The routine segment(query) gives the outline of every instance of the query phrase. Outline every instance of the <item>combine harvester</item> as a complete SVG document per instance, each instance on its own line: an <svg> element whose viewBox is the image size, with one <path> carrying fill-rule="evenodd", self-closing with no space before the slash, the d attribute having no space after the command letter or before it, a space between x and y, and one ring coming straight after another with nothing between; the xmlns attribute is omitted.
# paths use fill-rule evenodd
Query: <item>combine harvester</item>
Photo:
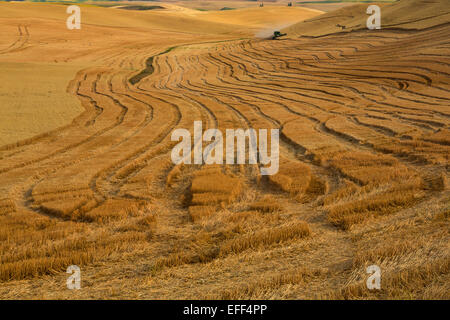
<svg viewBox="0 0 450 320"><path fill-rule="evenodd" d="M274 40L287 35L286 33L282 33L279 31L274 31L274 33L272 37L272 40Z"/></svg>

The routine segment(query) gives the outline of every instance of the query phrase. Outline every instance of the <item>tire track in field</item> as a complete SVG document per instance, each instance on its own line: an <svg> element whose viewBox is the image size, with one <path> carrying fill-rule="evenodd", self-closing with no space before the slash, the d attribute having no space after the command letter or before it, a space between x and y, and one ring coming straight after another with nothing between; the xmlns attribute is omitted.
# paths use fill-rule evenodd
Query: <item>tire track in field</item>
<svg viewBox="0 0 450 320"><path fill-rule="evenodd" d="M233 77L233 68L231 64L227 63L227 66L231 69L230 74ZM244 70L245 73L247 71L244 66L244 68L241 67L240 69ZM234 77L237 81L241 81L241 79L239 79L236 77ZM334 133L329 131L328 133L332 133L330 134L334 135ZM355 142L356 141L351 141L351 143ZM223 59L223 56L222 57Z"/></svg>
<svg viewBox="0 0 450 320"><path fill-rule="evenodd" d="M19 34L17 40L12 43L8 48L1 50L0 49L0 54L5 54L14 52L19 51L24 48L27 43L28 43L30 36L29 29L28 31L28 26L24 25L18 25L18 32Z"/></svg>
<svg viewBox="0 0 450 320"><path fill-rule="evenodd" d="M124 119L125 115L125 109L123 109L121 113L116 119L116 125L118 125L122 123ZM92 85L92 89L91 87L92 92L97 92L95 93L99 94L101 93L97 91L97 87L96 82L100 80L100 75L98 75L96 80L95 81ZM61 166L60 165L60 169L67 167L72 164L75 164L73 163L66 163L65 165ZM103 130L102 132L98 132L97 135L98 135L107 131L109 130L107 129L111 129L115 126L113 126ZM84 160L88 160L93 158L94 157L90 157L83 159ZM79 163L81 161L75 161L75 163ZM25 193L27 194L31 193L29 192ZM88 138L91 139L92 139L92 137ZM86 95L86 97L90 97ZM43 180L39 181L42 182L42 181Z"/></svg>

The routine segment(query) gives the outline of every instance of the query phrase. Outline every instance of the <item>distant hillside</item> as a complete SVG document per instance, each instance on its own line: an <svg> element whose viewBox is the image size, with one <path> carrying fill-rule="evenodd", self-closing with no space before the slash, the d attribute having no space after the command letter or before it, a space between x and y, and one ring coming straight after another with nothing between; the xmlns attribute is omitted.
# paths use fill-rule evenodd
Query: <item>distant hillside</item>
<svg viewBox="0 0 450 320"><path fill-rule="evenodd" d="M426 1L418 0L401 0L392 4L380 3L382 28L421 29L445 23L450 21L450 0L444 0ZM365 13L369 3L362 3L342 8L304 21L291 26L282 30L290 36L317 36L341 32L346 32L366 28L366 22L369 15Z"/></svg>

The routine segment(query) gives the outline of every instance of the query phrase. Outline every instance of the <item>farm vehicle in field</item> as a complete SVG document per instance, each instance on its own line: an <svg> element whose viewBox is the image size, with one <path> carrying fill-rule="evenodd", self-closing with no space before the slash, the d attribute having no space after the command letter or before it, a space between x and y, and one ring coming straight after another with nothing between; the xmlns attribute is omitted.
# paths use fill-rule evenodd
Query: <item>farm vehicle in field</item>
<svg viewBox="0 0 450 320"><path fill-rule="evenodd" d="M282 33L279 31L274 31L274 33L272 37L272 40L274 40L283 36L284 36L288 35L286 33Z"/></svg>

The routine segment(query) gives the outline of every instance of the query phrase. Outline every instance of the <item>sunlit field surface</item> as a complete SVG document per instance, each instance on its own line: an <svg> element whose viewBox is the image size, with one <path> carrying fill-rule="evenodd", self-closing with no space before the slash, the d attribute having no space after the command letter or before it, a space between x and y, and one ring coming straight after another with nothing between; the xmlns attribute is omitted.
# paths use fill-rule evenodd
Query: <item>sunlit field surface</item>
<svg viewBox="0 0 450 320"><path fill-rule="evenodd" d="M97 2L81 4L81 30L66 28L67 4L23 3L0 3L0 299L75 299L449 299L450 129L450 4L447 0L425 1L380 2L382 30L367 30L367 3L287 7L288 1L269 2L263 7L252 1L190 1L122 3ZM259 164L223 165L176 165L171 161L172 132L179 127L193 132L194 121L202 121L203 129L280 129L279 172L262 177ZM66 268L72 264L81 267L82 290L68 290ZM378 265L382 271L381 290L367 290L367 266ZM288 35L272 41L271 36L278 30ZM142 6L158 6L145 11Z"/></svg>

